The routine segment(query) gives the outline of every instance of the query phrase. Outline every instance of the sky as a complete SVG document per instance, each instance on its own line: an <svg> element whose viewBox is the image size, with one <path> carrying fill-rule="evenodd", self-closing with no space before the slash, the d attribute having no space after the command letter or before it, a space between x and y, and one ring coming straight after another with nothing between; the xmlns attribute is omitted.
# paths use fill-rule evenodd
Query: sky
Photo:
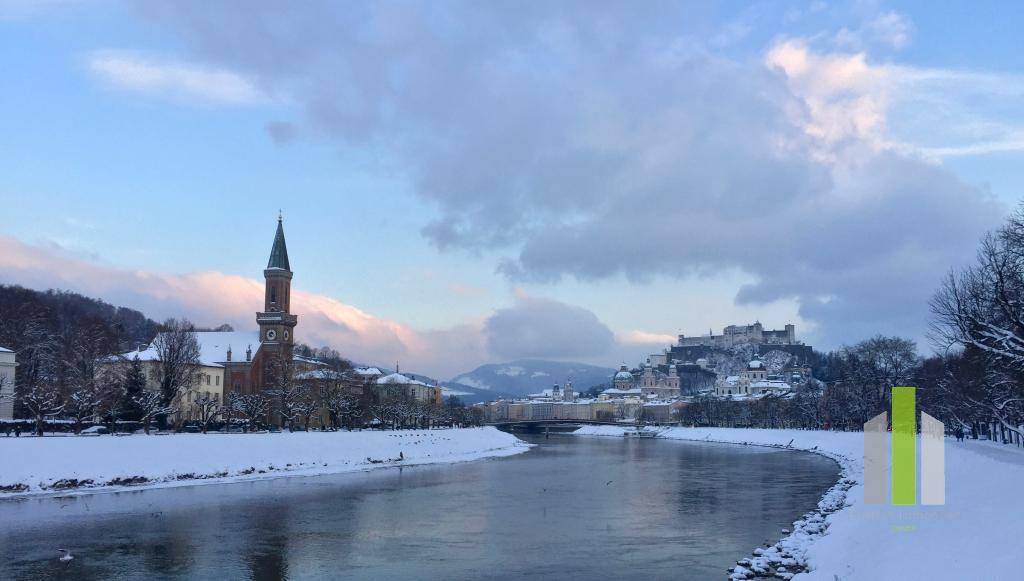
<svg viewBox="0 0 1024 581"><path fill-rule="evenodd" d="M680 333L695 335L758 319L770 329L794 322L800 339L825 350L883 333L913 337L926 353L927 301L945 273L972 260L978 240L1018 205L1024 144L1023 78L1016 39L1024 19L1019 3L755 2L247 2L210 1L0 0L0 283L73 290L159 318L186 317L200 325L253 329L278 211L284 214L301 342L332 346L359 363L393 364L445 379L485 363L533 356L615 366L664 349Z"/></svg>

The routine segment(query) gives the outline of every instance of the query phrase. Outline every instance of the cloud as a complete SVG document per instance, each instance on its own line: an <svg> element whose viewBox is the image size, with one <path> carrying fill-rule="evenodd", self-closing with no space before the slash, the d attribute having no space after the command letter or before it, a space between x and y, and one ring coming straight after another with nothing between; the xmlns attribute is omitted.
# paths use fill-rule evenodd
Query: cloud
<svg viewBox="0 0 1024 581"><path fill-rule="evenodd" d="M593 312L583 308L548 299L520 296L512 307L498 310L484 322L484 333L488 351L497 358L507 360L527 358L588 359L605 355L611 352L616 343L613 333Z"/></svg>
<svg viewBox="0 0 1024 581"><path fill-rule="evenodd" d="M294 140L297 135L297 129L293 124L286 122L271 122L266 125L267 133L277 145L286 145Z"/></svg>
<svg viewBox="0 0 1024 581"><path fill-rule="evenodd" d="M668 345L676 343L677 337L667 334L655 333L639 330L634 330L619 336L619 341L624 344L657 345Z"/></svg>
<svg viewBox="0 0 1024 581"><path fill-rule="evenodd" d="M234 104L250 104L263 101L264 97L249 80L229 70L213 68L178 62L157 60L134 53L121 51L99 51L89 56L88 63L89 71L99 79L120 89L160 97L209 103Z"/></svg>
<svg viewBox="0 0 1024 581"><path fill-rule="evenodd" d="M292 295L292 309L299 317L296 340L316 346L329 345L357 362L385 365L401 362L402 368L446 378L497 358L580 358L602 363L613 349L620 350L611 331L591 311L556 301L531 297L518 292L514 306L496 311L485 320L464 322L445 329L417 330L397 322L378 317L336 299L295 288ZM0 235L0 283L21 285L36 289L56 288L70 290L138 310L155 320L183 316L204 327L227 323L239 330L255 330L255 314L264 301L264 283L259 280L212 271L181 274L169 274L122 269L103 264L96 257L79 255L52 244L44 246L26 244L14 238ZM634 348L625 350L632 355L640 353Z"/></svg>
<svg viewBox="0 0 1024 581"><path fill-rule="evenodd" d="M913 29L913 25L907 17L895 11L889 11L879 15L868 24L867 28L877 41L884 43L895 49L901 49L909 43Z"/></svg>
<svg viewBox="0 0 1024 581"><path fill-rule="evenodd" d="M437 217L423 227L423 234L440 249L503 253L499 268L509 279L554 282L568 276L587 281L623 276L635 281L739 270L757 279L735 295L740 304L764 304L784 298L798 303L800 317L821 329L826 343L856 340L859 333L924 331L926 299L946 268L972 255L979 233L998 222L1004 210L986 191L963 182L933 159L923 159L913 106L935 96L919 88L954 83L927 78L935 70L873 65L867 53L815 52L805 40L785 40L768 48L764 62L737 60L716 52L714 37L701 40L683 25L701 17L699 11L677 2L520 4L454 2L437 5L362 3L280 6L258 3L241 13L231 2L144 3L146 14L178 33L199 61L241 74L276 93L287 94L304 108L307 124L344 146L366 146L388 152L405 171L416 193L435 207ZM501 353L530 353L542 339L515 321L531 319L532 305L517 305L501 319L517 332L508 339L488 334L488 345ZM861 32L895 49L907 43L912 28L897 12L868 19ZM572 353L569 341L555 336L549 348Z"/></svg>
<svg viewBox="0 0 1024 581"><path fill-rule="evenodd" d="M816 152L828 156L837 144L858 140L880 149L889 149L939 162L940 158L1024 150L1024 115L1017 112L1014 104L1024 97L1024 76L950 69L870 63L866 52L829 52L814 49L807 39L785 39L772 45L766 53L765 65L784 72L789 88L806 103L806 118L800 110L792 119L825 145Z"/></svg>
<svg viewBox="0 0 1024 581"><path fill-rule="evenodd" d="M833 36L833 42L838 48L847 49L861 50L873 45L898 50L903 48L909 44L915 27L908 17L893 10L872 15L857 29L842 28Z"/></svg>
<svg viewBox="0 0 1024 581"><path fill-rule="evenodd" d="M806 42L800 39L792 39L777 43L768 50L765 57L766 66L783 71L790 88L806 105L791 115L792 120L818 141L813 145L820 156L831 157L828 152L838 144L854 140L863 141L877 147L884 146L886 115L890 94L892 70L870 66L865 53L845 54L821 54L811 51Z"/></svg>
<svg viewBox="0 0 1024 581"><path fill-rule="evenodd" d="M8 21L28 19L51 11L60 8L78 3L78 0L0 0L0 21L10 20Z"/></svg>
<svg viewBox="0 0 1024 581"><path fill-rule="evenodd" d="M156 320L185 316L200 325L209 326L227 322L239 330L255 330L255 313L264 303L263 281L217 272L199 272L183 274L165 274L116 268L69 252L57 246L38 246L26 244L12 237L0 236L0 282L40 289L60 288L103 299L115 305L133 308ZM357 362L389 365L401 360L403 368L446 377L484 363L486 356L480 325L468 323L441 330L419 331L402 324L375 316L330 297L307 292L297 288L292 293L293 311L300 316L296 336L299 341L316 346L330 345Z"/></svg>

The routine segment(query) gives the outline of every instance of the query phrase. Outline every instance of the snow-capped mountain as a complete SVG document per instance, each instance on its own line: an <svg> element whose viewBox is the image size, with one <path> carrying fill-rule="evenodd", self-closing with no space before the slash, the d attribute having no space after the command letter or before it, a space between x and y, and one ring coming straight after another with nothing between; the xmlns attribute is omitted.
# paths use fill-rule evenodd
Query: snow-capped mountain
<svg viewBox="0 0 1024 581"><path fill-rule="evenodd" d="M538 360L517 360L507 363L482 365L473 371L457 375L450 382L482 390L505 392L520 395L539 392L550 387L555 383L564 384L567 380L571 380L577 391L583 391L593 386L609 382L613 369L579 363Z"/></svg>

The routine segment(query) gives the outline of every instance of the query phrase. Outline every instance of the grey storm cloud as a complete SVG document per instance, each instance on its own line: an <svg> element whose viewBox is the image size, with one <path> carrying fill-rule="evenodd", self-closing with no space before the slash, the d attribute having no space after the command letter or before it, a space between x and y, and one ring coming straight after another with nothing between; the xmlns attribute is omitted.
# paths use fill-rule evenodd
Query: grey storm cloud
<svg viewBox="0 0 1024 581"><path fill-rule="evenodd" d="M301 104L310 127L348 147L382 147L393 154L420 196L437 206L439 218L423 226L423 234L439 248L474 252L489 249L506 253L498 268L512 280L555 281L564 276L593 280L622 275L639 282L656 275L683 276L741 269L757 279L734 298L743 304L795 299L802 317L820 324L826 339L876 332L923 329L925 301L945 269L971 255L981 232L995 223L1003 210L985 191L965 184L944 168L895 152L852 145L841 154L857 157L839 172L819 157L798 119L811 114L780 73L757 61L740 61L715 54L697 39L707 24L701 3L495 2L246 4L203 1L140 4L146 14L180 34L198 59L247 75L263 92ZM497 323L515 319L516 310L496 318Z"/></svg>
<svg viewBox="0 0 1024 581"><path fill-rule="evenodd" d="M616 344L614 334L594 313L584 308L570 305L554 300L529 297L520 297L512 307L497 310L484 323L484 335L488 352L495 357L506 360L525 358L584 358L597 357L609 353Z"/></svg>

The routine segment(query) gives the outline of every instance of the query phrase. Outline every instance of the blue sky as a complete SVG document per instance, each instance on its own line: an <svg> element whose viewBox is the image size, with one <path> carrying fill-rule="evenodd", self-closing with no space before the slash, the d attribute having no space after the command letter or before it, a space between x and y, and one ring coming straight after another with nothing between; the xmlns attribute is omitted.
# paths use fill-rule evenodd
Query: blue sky
<svg viewBox="0 0 1024 581"><path fill-rule="evenodd" d="M0 236L9 256L0 282L69 287L163 315L245 321L235 311L197 311L180 297L126 293L91 282L86 264L110 273L179 276L207 272L258 280L269 249L278 208L283 210L297 289L356 308L384 327L398 329L395 349L311 321L308 338L377 362L406 356L431 373L454 374L497 356L488 350L489 322L500 309L550 313L555 303L581 332L607 327L616 339L588 350L551 345L551 356L614 364L662 346L668 336L759 319L773 328L793 321L807 340L828 348L879 332L924 337L926 298L945 269L969 259L978 236L1017 204L1024 130L1019 104L1024 84L1015 38L1024 16L1017 3L691 3L649 3L640 13L616 4L565 3L559 10L497 3L354 4L344 12L313 2L286 13L257 2L246 15L220 3L16 2L0 2L0 66L6 77L0 96ZM890 237L918 208L928 227ZM563 322L546 316L532 321L540 338Z"/></svg>

